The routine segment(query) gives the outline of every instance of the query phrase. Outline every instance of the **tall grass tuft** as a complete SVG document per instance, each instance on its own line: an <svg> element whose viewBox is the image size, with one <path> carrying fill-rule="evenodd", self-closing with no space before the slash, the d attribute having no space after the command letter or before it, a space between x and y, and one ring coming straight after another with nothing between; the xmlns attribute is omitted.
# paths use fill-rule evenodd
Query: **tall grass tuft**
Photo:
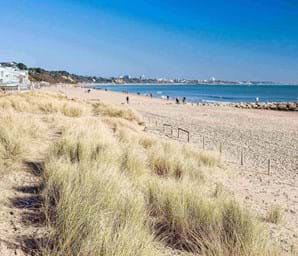
<svg viewBox="0 0 298 256"><path fill-rule="evenodd" d="M143 124L143 121L141 117L133 110L129 108L122 107L122 108L114 106L110 106L102 103L95 103L94 105L93 103L94 110L93 110L95 114L99 114L110 117L113 117L125 119L129 121L134 121L138 123L139 124Z"/></svg>
<svg viewBox="0 0 298 256"><path fill-rule="evenodd" d="M56 205L56 215L51 223L55 231L52 238L57 241L57 247L45 251L52 255L145 255L156 255L155 249L153 245L153 237L150 233L146 218L147 214L144 205L144 199L141 193L135 189L128 177L119 171L121 160L117 150L113 150L115 141L108 130L98 121L85 120L87 127L80 123L76 126L71 126L53 147L46 162L46 169L49 176L48 187L46 195L47 202L53 201L52 196L58 188L59 196ZM54 216L49 216L53 211L49 208L47 212L50 220ZM51 207L49 202L47 205Z"/></svg>
<svg viewBox="0 0 298 256"><path fill-rule="evenodd" d="M270 222L275 224L279 224L282 220L282 209L278 206L272 206L269 210L265 219L266 219L267 222Z"/></svg>
<svg viewBox="0 0 298 256"><path fill-rule="evenodd" d="M20 164L23 159L26 159L31 152L36 146L37 141L42 139L43 135L40 129L44 129L39 120L31 119L32 116L25 116L19 113L10 110L6 112L0 110L0 174L5 173L15 166Z"/></svg>

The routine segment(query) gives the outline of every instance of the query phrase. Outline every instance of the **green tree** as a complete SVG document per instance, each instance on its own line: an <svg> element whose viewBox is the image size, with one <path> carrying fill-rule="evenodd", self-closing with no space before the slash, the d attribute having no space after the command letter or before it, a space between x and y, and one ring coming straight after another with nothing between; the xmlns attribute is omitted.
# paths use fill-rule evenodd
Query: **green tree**
<svg viewBox="0 0 298 256"><path fill-rule="evenodd" d="M28 69L26 65L22 63L18 63L16 66L21 70L27 70Z"/></svg>

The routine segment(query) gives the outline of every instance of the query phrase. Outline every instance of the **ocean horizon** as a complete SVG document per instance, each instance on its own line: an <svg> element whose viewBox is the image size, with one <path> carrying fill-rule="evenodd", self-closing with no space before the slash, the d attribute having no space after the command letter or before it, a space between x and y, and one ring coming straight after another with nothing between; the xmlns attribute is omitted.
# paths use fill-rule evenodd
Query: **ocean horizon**
<svg viewBox="0 0 298 256"><path fill-rule="evenodd" d="M227 102L225 103L243 102L247 103L256 102L257 97L259 102L267 103L272 102L298 102L298 85L232 85L224 84L226 85L216 84L209 85L203 84L126 84L122 85L102 84L97 84L95 85L90 85L90 87L101 90L103 89L118 92L125 92L147 96L152 95L152 97L159 98L166 98L167 96L171 99L179 98L181 100L184 96L187 102Z"/></svg>

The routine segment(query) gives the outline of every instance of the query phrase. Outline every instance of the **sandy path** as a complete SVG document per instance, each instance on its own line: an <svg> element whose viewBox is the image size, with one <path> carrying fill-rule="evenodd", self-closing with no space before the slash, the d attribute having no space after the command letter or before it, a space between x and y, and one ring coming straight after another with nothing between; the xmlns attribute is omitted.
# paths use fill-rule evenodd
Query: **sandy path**
<svg viewBox="0 0 298 256"><path fill-rule="evenodd" d="M34 215L34 207L38 208L40 204L39 196L35 194L38 189L40 182L39 178L35 176L30 172L29 168L24 166L18 170L10 173L0 179L1 194L0 197L0 214L1 218L0 223L0 255L10 256L11 255L27 255L26 250L35 250L35 243L33 239L37 239L40 235L41 231L40 227L32 225L31 221Z"/></svg>
<svg viewBox="0 0 298 256"><path fill-rule="evenodd" d="M30 145L35 153L23 160L18 167L3 174L0 178L0 186L1 190L0 197L0 255L6 256L15 255L21 256L30 255L38 255L39 246L45 239L47 232L46 228L44 224L45 217L41 210L43 200L41 193L43 186L43 158L50 144L50 141L58 137L55 127L50 127L48 137L41 142L35 145L32 141ZM44 120L41 117L41 122Z"/></svg>
<svg viewBox="0 0 298 256"><path fill-rule="evenodd" d="M265 216L272 206L277 205L281 207L284 218L283 223L279 225L269 224L273 236L280 242L286 253L290 252L293 245L298 246L297 238L298 230L298 112L283 112L263 110L241 109L228 107L180 105L168 101L129 94L130 106L143 115L149 132L162 135L162 124L166 123L189 130L191 135L191 142L201 147L204 136L205 148L219 151L220 142L226 163L232 171L218 178L235 196L257 212L261 216ZM57 86L41 89L43 90L62 93L70 97L77 97L82 99L95 100L110 104L121 105L125 104L126 94L94 90L87 94L86 89ZM241 150L244 154L244 166L240 166ZM268 159L271 160L270 176L267 173ZM176 136L176 130L174 130L173 138ZM157 120L157 127L154 125Z"/></svg>

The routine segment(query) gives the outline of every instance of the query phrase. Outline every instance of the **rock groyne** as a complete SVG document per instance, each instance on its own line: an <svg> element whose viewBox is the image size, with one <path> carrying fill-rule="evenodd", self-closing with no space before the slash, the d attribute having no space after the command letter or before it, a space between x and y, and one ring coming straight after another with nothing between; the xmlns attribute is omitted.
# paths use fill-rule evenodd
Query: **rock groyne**
<svg viewBox="0 0 298 256"><path fill-rule="evenodd" d="M233 106L237 108L252 109L264 109L268 110L287 111L298 111L298 102L294 103L233 103L229 105Z"/></svg>
<svg viewBox="0 0 298 256"><path fill-rule="evenodd" d="M298 102L287 103L283 102L275 103L245 103L241 102L239 103L197 103L197 105L206 106L226 106L244 109L262 109L266 110L285 111L298 111Z"/></svg>

